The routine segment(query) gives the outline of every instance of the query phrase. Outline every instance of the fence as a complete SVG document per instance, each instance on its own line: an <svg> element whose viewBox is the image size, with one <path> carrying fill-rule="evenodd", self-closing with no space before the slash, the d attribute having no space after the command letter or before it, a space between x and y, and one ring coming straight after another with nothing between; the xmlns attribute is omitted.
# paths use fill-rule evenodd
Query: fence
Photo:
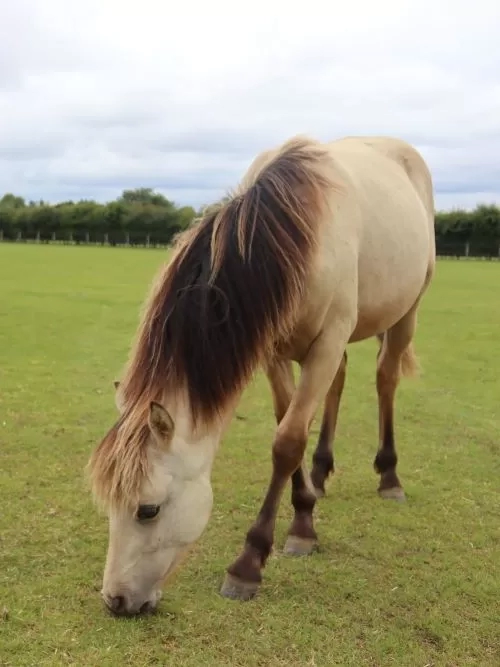
<svg viewBox="0 0 500 667"><path fill-rule="evenodd" d="M437 255L442 258L461 259L477 259L500 260L500 240L488 242L478 242L468 241L459 243L455 242L453 243L441 242L438 240L436 244Z"/></svg>
<svg viewBox="0 0 500 667"><path fill-rule="evenodd" d="M171 241L166 241L161 235L133 233L133 234L117 232L113 233L100 233L80 232L76 235L70 232L66 235L57 235L54 231L49 235L41 236L39 232L30 237L24 236L18 231L15 238L5 238L2 230L0 228L0 242L31 243L69 245L129 247L164 248L171 245ZM500 239L487 242L466 241L462 242L443 242L438 239L436 243L438 256L443 258L456 259L474 259L500 260Z"/></svg>
<svg viewBox="0 0 500 667"><path fill-rule="evenodd" d="M88 232L82 232L80 231L76 234L70 232L66 235L53 233L42 235L38 232L33 236L22 235L20 231L16 232L15 238L4 237L3 230L0 229L0 242L40 244L73 245L90 246L103 245L101 246L142 247L167 247L171 244L171 240L167 241L159 235L135 233L115 233L104 232L92 234Z"/></svg>

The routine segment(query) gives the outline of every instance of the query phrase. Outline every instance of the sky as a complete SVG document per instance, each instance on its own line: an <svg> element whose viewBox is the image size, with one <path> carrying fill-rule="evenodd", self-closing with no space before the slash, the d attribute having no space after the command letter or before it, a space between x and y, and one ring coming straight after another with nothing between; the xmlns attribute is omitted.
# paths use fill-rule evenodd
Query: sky
<svg viewBox="0 0 500 667"><path fill-rule="evenodd" d="M471 208L480 203L500 203L500 4L495 0L352 0L336 1L252 0L242 3L219 0L140 0L20 0L2 3L0 26L0 195L11 191L28 199L52 201L87 198L108 202L127 188L152 187L180 205L199 206L213 202L235 186L256 154L300 133L328 141L347 135L385 134L400 137L414 144L427 160L433 174L437 209Z"/></svg>

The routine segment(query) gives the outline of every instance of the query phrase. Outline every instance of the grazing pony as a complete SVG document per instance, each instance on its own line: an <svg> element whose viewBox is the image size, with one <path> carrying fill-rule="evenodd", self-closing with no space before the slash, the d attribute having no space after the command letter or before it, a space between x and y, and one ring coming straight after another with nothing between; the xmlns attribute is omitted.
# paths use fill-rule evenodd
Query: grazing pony
<svg viewBox="0 0 500 667"><path fill-rule="evenodd" d="M272 389L277 427L272 448L272 476L258 515L247 534L242 552L228 569L221 591L224 596L247 600L257 592L273 541L277 509L286 484L291 478L294 515L284 551L308 555L318 540L313 524L313 507L333 466L332 442L346 370L348 344L376 336L381 341L375 374L379 405L379 446L374 465L380 476L380 497L403 500L404 493L396 471L393 406L399 378L417 369L412 344L420 301L435 270L434 205L431 175L419 152L401 140L379 137L345 138L328 144L298 136L256 158L235 193L181 236L171 262L161 272L146 302L136 341L117 394L120 416L90 457L89 467L94 496L109 514L109 543L102 594L107 607L117 615L131 615L155 608L163 584L205 529L212 509L211 470L216 453L240 397L258 367L265 370ZM310 478L303 458L311 423L321 403L325 409ZM302 372L295 388L291 361L298 362Z"/></svg>

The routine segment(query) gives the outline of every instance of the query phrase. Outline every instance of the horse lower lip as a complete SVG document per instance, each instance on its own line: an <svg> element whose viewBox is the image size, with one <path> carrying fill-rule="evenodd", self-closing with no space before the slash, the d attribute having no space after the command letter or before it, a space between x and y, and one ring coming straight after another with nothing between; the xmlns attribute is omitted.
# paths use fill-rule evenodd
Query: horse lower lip
<svg viewBox="0 0 500 667"><path fill-rule="evenodd" d="M153 603L149 601L147 601L141 606L139 612L140 614L151 613L154 611L155 607Z"/></svg>

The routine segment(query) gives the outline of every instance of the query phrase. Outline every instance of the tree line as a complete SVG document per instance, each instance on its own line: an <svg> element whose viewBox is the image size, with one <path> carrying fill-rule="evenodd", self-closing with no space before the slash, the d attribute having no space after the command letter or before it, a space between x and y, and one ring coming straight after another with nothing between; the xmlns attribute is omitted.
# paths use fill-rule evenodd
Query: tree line
<svg viewBox="0 0 500 667"><path fill-rule="evenodd" d="M68 201L52 204L41 201L26 202L23 198L9 193L0 198L0 232L4 240L38 240L45 243L54 240L78 243L99 243L143 245L147 237L152 244L168 245L176 234L190 226L200 212L189 206L179 207L162 195L149 188L139 188L132 190L125 190L116 200L105 203L99 203L92 200Z"/></svg>
<svg viewBox="0 0 500 667"><path fill-rule="evenodd" d="M169 245L176 234L193 224L202 212L190 206L177 206L161 194L149 188L125 190L116 200L106 203L98 203L92 200L70 201L52 204L41 201L26 202L23 198L10 193L0 198L0 237L4 240L38 240L45 243L54 240L77 243L99 243L139 245ZM500 243L500 207L482 204L470 211L460 209L436 213L436 242L442 254L477 254L498 256Z"/></svg>
<svg viewBox="0 0 500 667"><path fill-rule="evenodd" d="M480 204L475 209L469 211L460 209L436 213L436 243L442 254L455 254L454 250L466 247L466 254L477 255L500 257L500 206Z"/></svg>

